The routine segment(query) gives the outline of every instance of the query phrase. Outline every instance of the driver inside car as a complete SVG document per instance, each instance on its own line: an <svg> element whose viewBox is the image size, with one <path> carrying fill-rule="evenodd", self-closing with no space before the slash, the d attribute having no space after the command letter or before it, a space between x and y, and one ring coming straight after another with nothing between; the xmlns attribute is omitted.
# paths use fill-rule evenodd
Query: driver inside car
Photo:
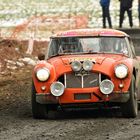
<svg viewBox="0 0 140 140"><path fill-rule="evenodd" d="M106 38L101 38L101 42L100 51L103 52L114 52L114 40Z"/></svg>

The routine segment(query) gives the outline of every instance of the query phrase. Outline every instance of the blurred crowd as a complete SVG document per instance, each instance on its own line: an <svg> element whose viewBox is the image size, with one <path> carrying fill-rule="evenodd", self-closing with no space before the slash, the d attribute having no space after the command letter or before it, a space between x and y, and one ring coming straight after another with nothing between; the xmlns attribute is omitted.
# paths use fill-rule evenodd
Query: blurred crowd
<svg viewBox="0 0 140 140"><path fill-rule="evenodd" d="M132 29L133 25L133 20L132 11L133 13L132 8L133 4L133 0L119 0L120 4L120 8L119 19L119 28L122 28L123 24L124 18L125 13L127 13L129 21L129 24ZM100 4L102 8L102 12L103 24L103 28L106 28L106 21L108 21L109 28L112 28L112 24L110 12L109 8L110 4L110 1L112 0L100 0ZM139 25L140 27L140 0L138 0L138 13Z"/></svg>

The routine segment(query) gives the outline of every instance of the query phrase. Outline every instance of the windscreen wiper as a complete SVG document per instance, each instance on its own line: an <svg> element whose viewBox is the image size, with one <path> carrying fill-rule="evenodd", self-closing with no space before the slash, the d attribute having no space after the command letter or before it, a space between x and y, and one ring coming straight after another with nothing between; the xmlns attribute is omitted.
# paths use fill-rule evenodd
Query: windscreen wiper
<svg viewBox="0 0 140 140"><path fill-rule="evenodd" d="M52 55L48 58L53 58L53 57L65 55L63 54L54 54L56 55Z"/></svg>
<svg viewBox="0 0 140 140"><path fill-rule="evenodd" d="M100 52L88 51L89 52L84 52L84 54L99 54Z"/></svg>

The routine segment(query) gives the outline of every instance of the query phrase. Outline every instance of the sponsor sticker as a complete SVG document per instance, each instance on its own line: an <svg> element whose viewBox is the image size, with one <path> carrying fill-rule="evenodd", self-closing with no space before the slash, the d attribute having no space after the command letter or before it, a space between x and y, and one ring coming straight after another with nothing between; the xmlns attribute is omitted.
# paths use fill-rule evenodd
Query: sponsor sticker
<svg viewBox="0 0 140 140"><path fill-rule="evenodd" d="M87 58L83 57L85 58L81 58L77 57L79 58L70 58L70 62L77 61L84 61L89 60L93 62L96 62L94 58Z"/></svg>

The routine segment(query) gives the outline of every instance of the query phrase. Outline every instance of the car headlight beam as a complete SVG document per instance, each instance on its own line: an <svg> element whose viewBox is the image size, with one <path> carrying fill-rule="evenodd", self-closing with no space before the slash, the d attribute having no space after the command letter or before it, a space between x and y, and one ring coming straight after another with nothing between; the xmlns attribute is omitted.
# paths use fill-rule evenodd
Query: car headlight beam
<svg viewBox="0 0 140 140"><path fill-rule="evenodd" d="M115 67L115 76L120 79L126 78L126 77L128 74L128 67L126 65L122 64L118 65Z"/></svg>
<svg viewBox="0 0 140 140"><path fill-rule="evenodd" d="M42 69L37 70L36 75L37 79L42 82L47 81L50 75L50 73L49 69L45 68L40 68Z"/></svg>

